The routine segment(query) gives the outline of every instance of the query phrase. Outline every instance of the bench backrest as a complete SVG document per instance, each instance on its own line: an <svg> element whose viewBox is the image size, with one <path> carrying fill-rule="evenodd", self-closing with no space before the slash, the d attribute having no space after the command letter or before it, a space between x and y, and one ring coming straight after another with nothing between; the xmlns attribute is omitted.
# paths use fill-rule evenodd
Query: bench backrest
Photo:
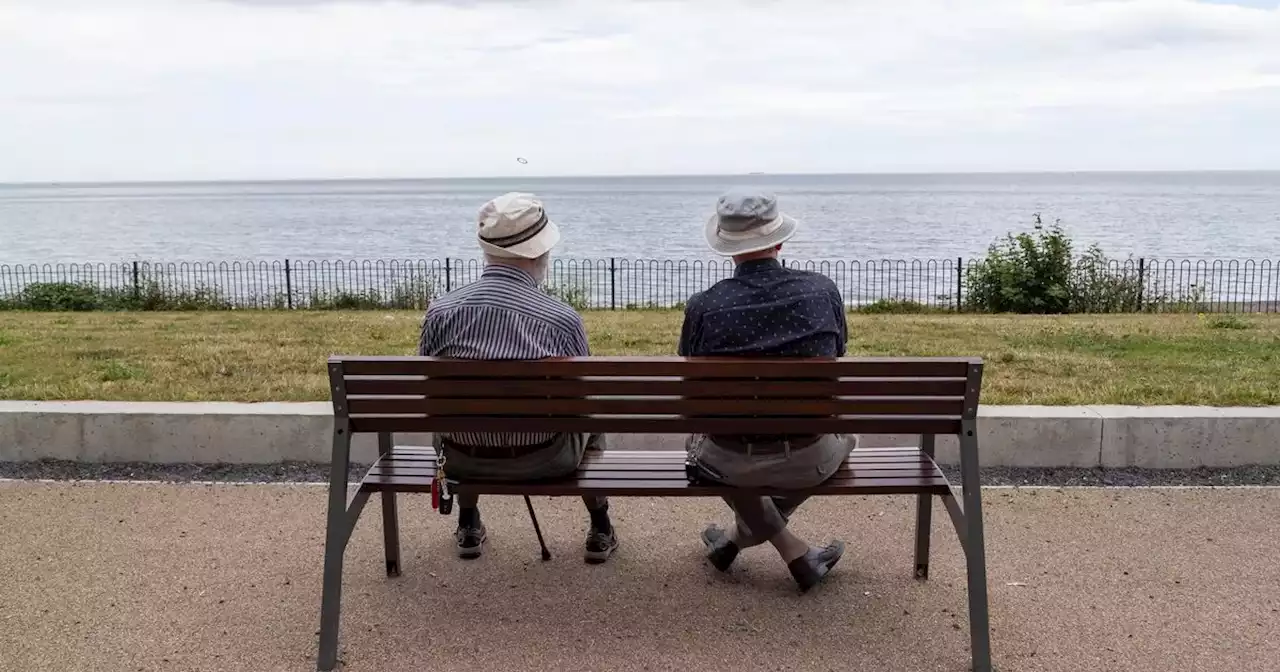
<svg viewBox="0 0 1280 672"><path fill-rule="evenodd" d="M350 432L448 432L471 431L514 432L774 434L799 433L861 433L960 434L962 421L976 418L983 365L978 358L715 359L663 357L593 357L531 361L489 361L407 357L335 357L328 361L335 417L348 420Z"/></svg>

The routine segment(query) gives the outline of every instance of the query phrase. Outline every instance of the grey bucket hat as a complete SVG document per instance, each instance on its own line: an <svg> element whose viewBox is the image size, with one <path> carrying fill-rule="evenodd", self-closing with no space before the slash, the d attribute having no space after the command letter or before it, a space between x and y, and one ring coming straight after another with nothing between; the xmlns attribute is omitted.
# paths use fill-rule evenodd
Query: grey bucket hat
<svg viewBox="0 0 1280 672"><path fill-rule="evenodd" d="M772 248L790 239L797 231L798 221L778 211L776 196L770 193L735 187L720 197L717 203L716 212L706 223L705 236L708 244L715 253L727 256L746 254Z"/></svg>

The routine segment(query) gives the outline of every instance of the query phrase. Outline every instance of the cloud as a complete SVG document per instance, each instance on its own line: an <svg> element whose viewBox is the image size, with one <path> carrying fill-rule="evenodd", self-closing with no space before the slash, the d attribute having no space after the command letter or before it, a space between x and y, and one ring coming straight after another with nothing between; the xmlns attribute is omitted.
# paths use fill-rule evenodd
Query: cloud
<svg viewBox="0 0 1280 672"><path fill-rule="evenodd" d="M461 1L215 0L205 2L13 0L0 6L0 157L0 180L142 179L501 174L513 155L536 156L529 169L558 174L767 170L869 170L1280 167L1280 132L1264 118L1280 115L1280 11L1273 5L1160 0L985 0L979 3L852 0ZM1174 141L1195 151L1172 162L1163 144ZM1204 126L1228 118L1239 126L1227 134Z"/></svg>

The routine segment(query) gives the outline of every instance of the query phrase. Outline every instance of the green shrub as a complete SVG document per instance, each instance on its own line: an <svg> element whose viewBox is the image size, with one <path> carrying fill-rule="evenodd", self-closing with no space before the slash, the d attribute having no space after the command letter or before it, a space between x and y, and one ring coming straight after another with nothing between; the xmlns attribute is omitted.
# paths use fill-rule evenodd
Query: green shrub
<svg viewBox="0 0 1280 672"><path fill-rule="evenodd" d="M436 295L437 285L429 278L414 277L399 283L385 290L374 288L353 291L341 290L331 292L313 291L304 307L314 310L359 310L410 309L425 310Z"/></svg>
<svg viewBox="0 0 1280 672"><path fill-rule="evenodd" d="M53 312L86 311L101 309L101 293L98 287L87 283L53 282L49 283L32 283L27 285L16 296L9 300L7 305L10 309Z"/></svg>
<svg viewBox="0 0 1280 672"><path fill-rule="evenodd" d="M1070 306L1070 278L1072 271L1071 243L1058 223L1046 227L1037 212L1033 231L1008 235L1005 240L991 245L986 256L969 270L966 278L967 304L972 310L1000 313L1067 313Z"/></svg>
<svg viewBox="0 0 1280 672"><path fill-rule="evenodd" d="M882 299L874 302L857 307L854 312L862 314L919 314L947 312L940 308L911 300L897 299Z"/></svg>
<svg viewBox="0 0 1280 672"><path fill-rule="evenodd" d="M382 298L376 290L366 290L362 291L313 292L306 307L313 310L376 310L384 307Z"/></svg>
<svg viewBox="0 0 1280 672"><path fill-rule="evenodd" d="M568 305L579 312L589 309L591 305L589 288L576 284L544 284L541 289L548 295Z"/></svg>
<svg viewBox="0 0 1280 672"><path fill-rule="evenodd" d="M1069 313L1112 313L1137 311L1142 303L1144 290L1141 279L1136 273L1126 273L1120 265L1113 263L1097 245L1092 245L1075 263L1070 282L1070 300Z"/></svg>
<svg viewBox="0 0 1280 672"><path fill-rule="evenodd" d="M62 282L29 284L15 296L0 302L0 309L51 312L94 311L170 311L227 310L234 306L215 289L206 287L167 289L154 281L149 281L138 289L103 287L88 283L74 283Z"/></svg>
<svg viewBox="0 0 1280 672"><path fill-rule="evenodd" d="M986 256L969 269L965 279L966 290L965 307L979 312L1041 314L1130 312L1138 310L1144 303L1143 279L1129 267L1109 258L1098 245L1091 245L1083 254L1074 255L1071 241L1058 222L1046 226L1037 212L1032 231L1008 235L1005 240L992 244ZM1147 303L1161 303L1161 297L1146 295Z"/></svg>
<svg viewBox="0 0 1280 672"><path fill-rule="evenodd" d="M405 281L397 284L389 291L386 307L398 309L414 309L425 310L433 299L437 296L438 289L435 282L431 278L425 277L413 277Z"/></svg>
<svg viewBox="0 0 1280 672"><path fill-rule="evenodd" d="M1209 292L1207 285L1192 284L1186 289L1174 294L1167 294L1153 295L1149 293L1143 305L1143 309L1147 312L1182 313L1201 313L1207 308Z"/></svg>

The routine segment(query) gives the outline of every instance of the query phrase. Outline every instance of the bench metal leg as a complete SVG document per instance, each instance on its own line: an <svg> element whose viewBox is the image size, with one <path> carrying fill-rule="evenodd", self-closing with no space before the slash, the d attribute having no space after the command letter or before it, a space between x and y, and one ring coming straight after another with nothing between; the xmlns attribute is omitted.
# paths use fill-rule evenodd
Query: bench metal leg
<svg viewBox="0 0 1280 672"><path fill-rule="evenodd" d="M350 438L346 420L335 418L335 429L330 480L323 576L320 633L317 669L326 672L334 669L337 664L344 551L354 520L348 522L347 505L347 492Z"/></svg>
<svg viewBox="0 0 1280 672"><path fill-rule="evenodd" d="M917 498L916 536L915 553L915 578L923 580L928 579L931 527L931 519L933 495L926 493L919 493ZM920 450L932 459L935 452L935 435L921 435Z"/></svg>
<svg viewBox="0 0 1280 672"><path fill-rule="evenodd" d="M965 541L972 663L973 672L992 672L988 597L981 502L981 488L976 431L976 420L964 420L960 440L961 466L965 527Z"/></svg>
<svg viewBox="0 0 1280 672"><path fill-rule="evenodd" d="M386 572L388 577L398 577L401 573L400 540L399 535L396 493L392 491L382 491L381 496L381 502ZM390 433L382 432L378 434L379 450L380 456L384 458L392 453L393 439Z"/></svg>

